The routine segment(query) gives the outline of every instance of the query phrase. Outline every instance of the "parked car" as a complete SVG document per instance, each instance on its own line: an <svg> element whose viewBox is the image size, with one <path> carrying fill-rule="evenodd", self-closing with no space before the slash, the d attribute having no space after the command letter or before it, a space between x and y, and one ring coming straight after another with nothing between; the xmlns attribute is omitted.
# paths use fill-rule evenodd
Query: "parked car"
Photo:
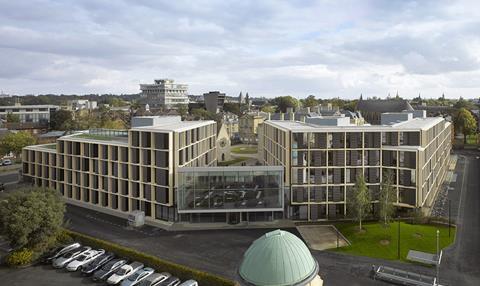
<svg viewBox="0 0 480 286"><path fill-rule="evenodd" d="M101 255L97 257L93 260L87 264L82 267L81 274L87 276L93 274L94 272L113 259L115 256L113 253L109 252Z"/></svg>
<svg viewBox="0 0 480 286"><path fill-rule="evenodd" d="M199 286L198 282L194 280L188 280L184 282L179 285L180 286Z"/></svg>
<svg viewBox="0 0 480 286"><path fill-rule="evenodd" d="M125 259L114 259L109 262L102 267L102 268L98 270L93 274L92 279L94 281L104 281L118 269L124 265L129 262Z"/></svg>
<svg viewBox="0 0 480 286"><path fill-rule="evenodd" d="M2 163L1 165L5 166L12 165L12 161L9 159L4 159L3 158Z"/></svg>
<svg viewBox="0 0 480 286"><path fill-rule="evenodd" d="M107 284L111 285L115 285L126 279L132 275L137 271L140 269L142 269L144 265L141 263L136 261L132 263L127 265L124 265L115 271L107 280Z"/></svg>
<svg viewBox="0 0 480 286"><path fill-rule="evenodd" d="M105 250L101 249L97 250L91 250L86 252L79 256L74 260L70 262L66 265L66 270L71 272L76 271L81 268L85 265L93 260L97 257L105 253Z"/></svg>
<svg viewBox="0 0 480 286"><path fill-rule="evenodd" d="M91 247L85 246L78 248L66 253L63 255L53 260L52 264L54 268L62 268L66 266L69 262L74 260L81 255L90 250L91 250Z"/></svg>
<svg viewBox="0 0 480 286"><path fill-rule="evenodd" d="M141 286L151 286L159 284L161 282L162 282L167 279L171 276L171 274L166 272L161 272L163 273L154 273L148 276L138 284L136 285Z"/></svg>
<svg viewBox="0 0 480 286"><path fill-rule="evenodd" d="M43 263L50 263L56 258L68 252L81 247L80 243L75 243L77 242L73 243L55 248L50 251L46 254L42 260Z"/></svg>
<svg viewBox="0 0 480 286"><path fill-rule="evenodd" d="M154 273L154 269L148 267L141 269L137 270L134 274L127 278L122 281L121 286L132 286L136 285L143 280L148 276Z"/></svg>
<svg viewBox="0 0 480 286"><path fill-rule="evenodd" d="M154 285L155 286L178 286L181 282L179 278L174 276L172 276L159 283Z"/></svg>

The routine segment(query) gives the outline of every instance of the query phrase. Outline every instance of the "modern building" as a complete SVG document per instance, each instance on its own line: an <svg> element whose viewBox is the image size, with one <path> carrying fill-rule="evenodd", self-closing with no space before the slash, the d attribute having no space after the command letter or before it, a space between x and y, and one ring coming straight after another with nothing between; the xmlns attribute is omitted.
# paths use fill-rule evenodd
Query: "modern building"
<svg viewBox="0 0 480 286"><path fill-rule="evenodd" d="M388 170L392 175L397 196L395 205L404 209L422 208L425 213L429 211L439 187L442 183L449 163L451 146L452 124L441 117L426 117L424 111L382 114L381 125L371 125L357 126L350 123L348 117L316 118L307 118L307 122L269 120L264 122L261 128L259 144L259 156L264 165L285 167L285 188L290 190L286 199L289 203L287 216L293 219L311 221L343 218L347 215L348 198L358 176L363 173L374 203L377 201L383 174Z"/></svg>
<svg viewBox="0 0 480 286"><path fill-rule="evenodd" d="M279 286L323 286L323 281L318 274L318 264L308 248L302 240L290 232L284 231L278 229L265 234L253 242L244 255L238 272L239 276L240 285L251 286L251 285L258 286L274 285Z"/></svg>
<svg viewBox="0 0 480 286"><path fill-rule="evenodd" d="M188 89L188 85L175 83L173 79L155 79L153 84L140 84L141 94L141 102L150 104L150 108L157 108L162 107L168 109L176 108L179 105L188 105L189 101L188 95L187 93Z"/></svg>
<svg viewBox="0 0 480 286"><path fill-rule="evenodd" d="M180 222L194 223L199 222L205 223L217 222L233 224L242 224L246 225L251 222L276 220L285 218L284 213L284 203L285 191L283 181L283 167L279 166L231 166L227 167L184 167L178 169L178 180L177 203Z"/></svg>
<svg viewBox="0 0 480 286"><path fill-rule="evenodd" d="M225 102L225 93L221 93L218 91L211 91L203 94L205 107L207 111L208 111L215 114L223 111L223 107Z"/></svg>
<svg viewBox="0 0 480 286"><path fill-rule="evenodd" d="M361 112L362 115L366 122L371 124L376 125L380 124L381 120L381 114L384 113L393 112L412 111L414 110L408 101L400 98L388 99L383 100L379 99L369 99L365 100L361 97L357 104L356 110Z"/></svg>
<svg viewBox="0 0 480 286"><path fill-rule="evenodd" d="M60 137L55 144L30 146L23 149L23 173L26 179L38 186L56 188L69 203L123 217L136 210L144 211L147 223L172 222L177 220L176 192L179 168L183 167L216 166L216 123L212 121L181 121L180 117L155 117L133 117L132 128L127 131L109 130L96 130Z"/></svg>
<svg viewBox="0 0 480 286"><path fill-rule="evenodd" d="M21 105L20 103L10 106L0 106L0 119L6 120L8 115L9 114L16 115L19 119L19 123L31 123L41 125L48 125L52 113L60 109L60 107L55 105Z"/></svg>

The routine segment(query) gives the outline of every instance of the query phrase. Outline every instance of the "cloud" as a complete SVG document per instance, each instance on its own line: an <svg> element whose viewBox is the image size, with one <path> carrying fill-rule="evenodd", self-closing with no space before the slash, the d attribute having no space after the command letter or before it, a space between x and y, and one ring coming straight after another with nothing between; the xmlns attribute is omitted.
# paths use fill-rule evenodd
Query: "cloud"
<svg viewBox="0 0 480 286"><path fill-rule="evenodd" d="M475 1L382 1L378 0L354 1L279 1L275 0L213 1L102 0L66 1L43 0L27 1L0 1L0 89L15 94L39 93L137 93L139 82L150 82L155 78L173 78L190 86L190 93L199 94L212 90L220 90L235 96L242 90L254 96L275 96L289 94L300 98L312 94L323 97L357 98L360 93L369 96L385 96L398 90L402 96L411 97L418 95L437 97L443 93L449 96L478 97L479 88L475 84L480 73L480 19L480 5Z"/></svg>

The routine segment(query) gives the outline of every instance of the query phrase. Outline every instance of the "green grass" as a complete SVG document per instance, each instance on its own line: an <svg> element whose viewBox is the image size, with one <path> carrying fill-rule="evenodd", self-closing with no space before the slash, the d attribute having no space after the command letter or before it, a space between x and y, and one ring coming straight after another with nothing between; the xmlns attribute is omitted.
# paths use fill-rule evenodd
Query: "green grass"
<svg viewBox="0 0 480 286"><path fill-rule="evenodd" d="M375 222L362 225L366 232L362 233L358 232L358 223L339 223L335 225L339 230L351 243L352 245L333 250L339 252L356 255L393 260L397 260L398 228L398 223L391 223L389 227L384 228L380 223ZM400 222L400 260L407 261L406 258L409 250L414 250L432 253L436 253L436 230L440 229L440 249L444 248L453 243L455 235L455 226L451 230L451 237L448 236L448 226L411 224ZM388 245L383 245L379 242L386 239L390 241Z"/></svg>
<svg viewBox="0 0 480 286"><path fill-rule="evenodd" d="M51 144L47 145L43 145L42 147L50 149L54 149L55 151L56 147L56 144Z"/></svg>
<svg viewBox="0 0 480 286"><path fill-rule="evenodd" d="M468 135L467 138L467 144L472 145L477 145L477 141L478 143L477 138L478 134L474 134L476 135Z"/></svg>
<svg viewBox="0 0 480 286"><path fill-rule="evenodd" d="M244 146L244 147L239 146L237 147L232 147L231 150L232 153L241 154L256 154L257 152L257 147Z"/></svg>
<svg viewBox="0 0 480 286"><path fill-rule="evenodd" d="M217 163L218 166L228 166L248 160L250 158L244 157L240 157L227 161Z"/></svg>
<svg viewBox="0 0 480 286"><path fill-rule="evenodd" d="M108 136L93 134L82 133L82 134L75 135L74 137L84 138L89 139L107 141L112 141L118 139L118 137L112 136Z"/></svg>

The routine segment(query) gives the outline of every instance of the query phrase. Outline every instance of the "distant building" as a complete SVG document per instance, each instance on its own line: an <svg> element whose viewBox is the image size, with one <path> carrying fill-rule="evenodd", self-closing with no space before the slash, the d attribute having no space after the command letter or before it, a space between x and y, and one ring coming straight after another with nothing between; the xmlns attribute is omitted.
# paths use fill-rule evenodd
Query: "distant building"
<svg viewBox="0 0 480 286"><path fill-rule="evenodd" d="M0 119L5 120L7 119L8 114L17 115L21 124L28 123L33 126L47 126L50 121L50 117L52 113L60 109L60 107L56 105L22 105L18 103L17 104L8 106L0 106Z"/></svg>
<svg viewBox="0 0 480 286"><path fill-rule="evenodd" d="M93 110L98 108L97 101L93 101L78 99L74 100L69 101L69 104L72 110L76 111L81 110L85 110L83 109L89 110Z"/></svg>
<svg viewBox="0 0 480 286"><path fill-rule="evenodd" d="M381 118L381 113L393 112L412 111L414 110L410 104L406 100L402 99L388 99L384 100L376 99L370 99L364 100L361 97L356 106L356 110L361 112L365 121L371 124L376 125L380 124Z"/></svg>
<svg viewBox="0 0 480 286"><path fill-rule="evenodd" d="M225 93L221 93L218 91L211 91L203 94L205 107L208 112L215 113L215 114L223 111L223 107L225 102Z"/></svg>
<svg viewBox="0 0 480 286"><path fill-rule="evenodd" d="M140 84L141 94L141 102L149 104L151 108L155 108L162 107L169 109L174 108L178 105L188 105L189 99L187 93L188 89L188 85L184 84L180 84L174 83L174 80L170 79L156 79L153 84Z"/></svg>
<svg viewBox="0 0 480 286"><path fill-rule="evenodd" d="M230 150L231 142L230 137L227 131L225 124L220 124L218 129L217 136L217 162L222 162L229 161L231 158Z"/></svg>
<svg viewBox="0 0 480 286"><path fill-rule="evenodd" d="M239 119L237 115L229 112L224 112L223 115L223 123L225 126L228 134L230 138L234 140L239 141Z"/></svg>
<svg viewBox="0 0 480 286"><path fill-rule="evenodd" d="M262 113L256 112L258 113L250 113L243 116L239 118L239 134L241 142L247 144L257 144L258 140L258 126L262 124L266 118L268 120L268 113Z"/></svg>

